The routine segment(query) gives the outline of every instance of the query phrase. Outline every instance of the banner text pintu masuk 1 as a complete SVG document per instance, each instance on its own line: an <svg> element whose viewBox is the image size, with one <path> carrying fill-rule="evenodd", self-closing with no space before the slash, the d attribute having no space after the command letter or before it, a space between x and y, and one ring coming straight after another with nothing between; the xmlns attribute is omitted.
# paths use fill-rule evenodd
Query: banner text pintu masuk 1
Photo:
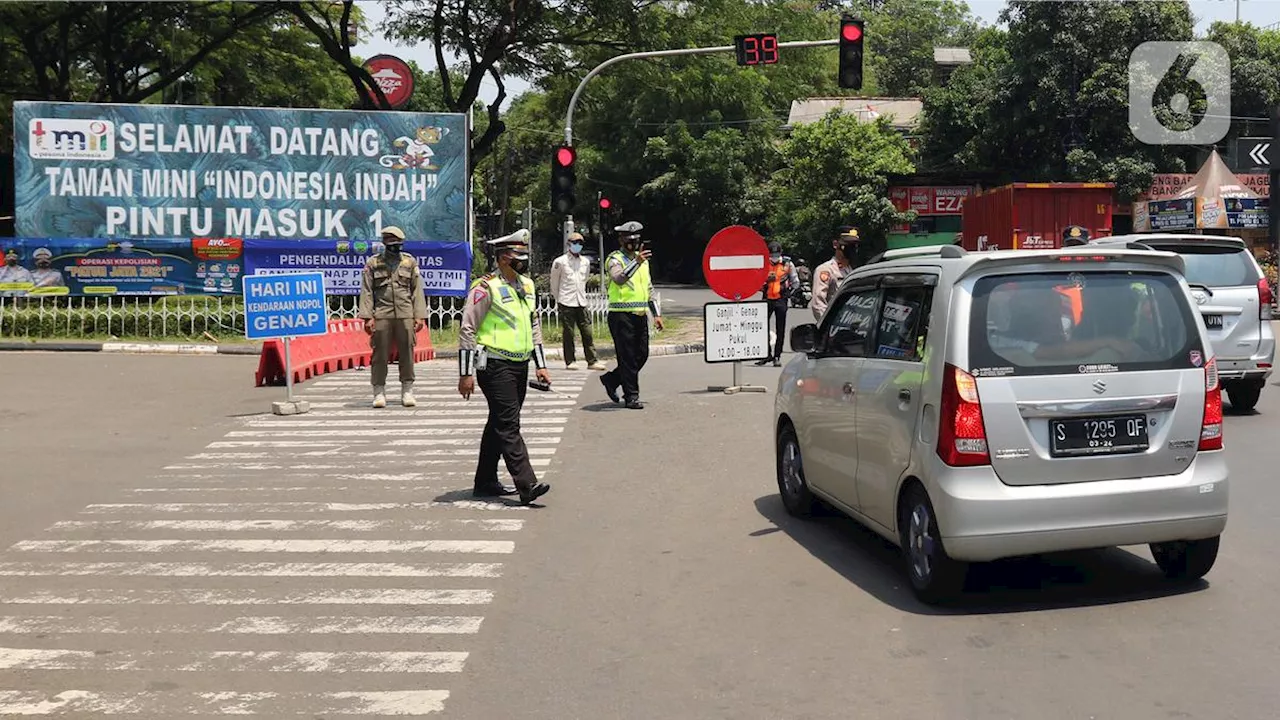
<svg viewBox="0 0 1280 720"><path fill-rule="evenodd" d="M377 239L384 226L400 226L411 241L467 242L467 134L464 114L37 102L15 102L14 106L16 231L19 236L130 239L192 237L299 239Z"/></svg>

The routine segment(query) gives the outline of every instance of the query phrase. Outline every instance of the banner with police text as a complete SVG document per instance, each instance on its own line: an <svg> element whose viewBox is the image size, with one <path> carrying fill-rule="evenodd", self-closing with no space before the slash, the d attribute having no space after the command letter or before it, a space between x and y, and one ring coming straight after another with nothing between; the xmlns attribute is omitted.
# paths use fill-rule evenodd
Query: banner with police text
<svg viewBox="0 0 1280 720"><path fill-rule="evenodd" d="M245 274L280 274L307 271L322 271L325 278L326 295L359 295L362 269L371 255L382 252L381 243L361 240L245 240ZM427 242L410 240L405 243L403 251L413 255L418 261L426 295L464 297L468 289L472 259L470 244L463 242Z"/></svg>
<svg viewBox="0 0 1280 720"><path fill-rule="evenodd" d="M467 242L467 134L464 114L38 102L14 102L16 235L29 237L126 239L218 237L287 239L378 239L384 226L402 227L409 241Z"/></svg>
<svg viewBox="0 0 1280 720"><path fill-rule="evenodd" d="M242 240L229 238L147 238L135 240L106 241L94 238L2 238L0 242L4 263L0 268L0 296L60 295L91 296L240 295L244 261Z"/></svg>

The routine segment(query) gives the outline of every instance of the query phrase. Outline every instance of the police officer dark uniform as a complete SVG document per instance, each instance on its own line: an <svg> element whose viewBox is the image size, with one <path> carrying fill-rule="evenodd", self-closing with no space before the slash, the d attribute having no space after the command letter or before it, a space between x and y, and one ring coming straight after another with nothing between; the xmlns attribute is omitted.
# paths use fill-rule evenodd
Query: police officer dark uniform
<svg viewBox="0 0 1280 720"><path fill-rule="evenodd" d="M415 379L413 352L417 332L424 327L427 314L425 295L418 263L412 254L400 252L406 236L398 227L390 226L382 231L383 252L368 259L363 270L358 315L364 322L365 331L371 335L372 358L370 375L374 393L373 408L386 407L385 388L391 343L396 343L399 358L399 374L402 406L413 407L417 404L412 392Z"/></svg>
<svg viewBox="0 0 1280 720"><path fill-rule="evenodd" d="M533 359L538 380L549 385L551 381L546 363L533 281L523 274L528 268L528 231L524 229L489 242L493 249L496 270L475 281L464 306L459 339L459 394L469 400L477 381L486 399L489 411L481 442L473 492L476 497L493 497L518 493L522 503L527 504L549 491L550 486L537 480L520 427L520 414L527 390L529 361ZM514 488L503 485L496 474L499 457L503 458L515 484Z"/></svg>
<svg viewBox="0 0 1280 720"><path fill-rule="evenodd" d="M1078 225L1069 225L1063 230L1062 243L1062 247L1067 247L1084 245L1088 243L1090 239L1090 232L1085 228Z"/></svg>
<svg viewBox="0 0 1280 720"><path fill-rule="evenodd" d="M649 333L647 312L653 312L656 329L663 330L663 321L658 308L652 297L652 285L648 260L651 254L639 237L643 227L639 222L631 221L613 229L618 232L622 249L609 254L605 263L609 275L608 296L608 325L614 342L618 363L615 369L599 376L609 397L616 403L623 402L628 409L643 409L644 405L639 399L639 373L647 361L649 353ZM621 400L617 394L620 388L624 394Z"/></svg>

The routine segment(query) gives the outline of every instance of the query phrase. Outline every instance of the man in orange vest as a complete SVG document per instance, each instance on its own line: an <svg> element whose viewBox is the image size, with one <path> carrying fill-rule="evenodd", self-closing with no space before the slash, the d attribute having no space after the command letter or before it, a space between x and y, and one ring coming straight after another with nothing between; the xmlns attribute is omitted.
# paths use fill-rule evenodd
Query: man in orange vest
<svg viewBox="0 0 1280 720"><path fill-rule="evenodd" d="M771 357L757 361L754 365L763 366L771 361L775 367L781 366L781 356L786 329L786 319L789 298L799 283L797 272L791 262L783 258L780 244L772 241L769 245L770 261L770 271L765 285L762 290L763 297L768 303L768 313L774 318L776 335Z"/></svg>

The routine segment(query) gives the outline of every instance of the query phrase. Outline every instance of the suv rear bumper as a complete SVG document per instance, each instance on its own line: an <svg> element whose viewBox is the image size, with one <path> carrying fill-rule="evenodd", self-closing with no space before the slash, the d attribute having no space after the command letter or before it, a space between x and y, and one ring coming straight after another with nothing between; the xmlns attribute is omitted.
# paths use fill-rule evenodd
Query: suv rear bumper
<svg viewBox="0 0 1280 720"><path fill-rule="evenodd" d="M1257 350L1250 358L1233 359L1218 357L1217 366L1220 379L1228 381L1237 380L1253 380L1264 381L1272 374L1275 352L1275 340L1269 323L1264 324L1265 331Z"/></svg>
<svg viewBox="0 0 1280 720"><path fill-rule="evenodd" d="M1226 526L1228 502L1228 472L1223 451L1198 453L1187 470L1177 475L1120 480L1046 485L1012 486L1002 483L990 468L951 468L929 488L947 554L961 561L979 562L1048 552L1206 538L1220 535Z"/></svg>

